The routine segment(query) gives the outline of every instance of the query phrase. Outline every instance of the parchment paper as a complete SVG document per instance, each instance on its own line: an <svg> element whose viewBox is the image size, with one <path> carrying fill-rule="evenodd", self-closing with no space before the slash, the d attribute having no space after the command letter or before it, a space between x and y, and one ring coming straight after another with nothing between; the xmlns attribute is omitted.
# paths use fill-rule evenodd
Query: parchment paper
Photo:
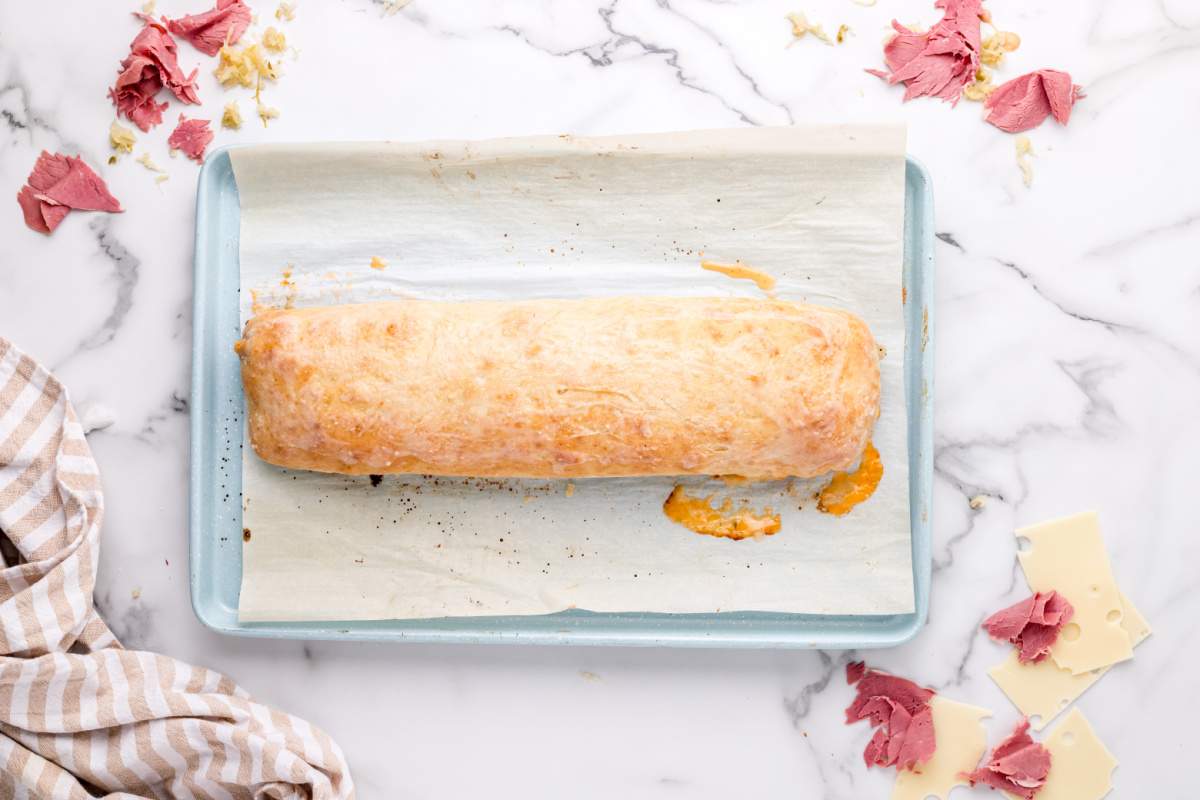
<svg viewBox="0 0 1200 800"><path fill-rule="evenodd" d="M807 129L753 129L590 139L551 137L471 142L255 146L231 152L241 203L242 314L245 321L253 303L304 305L407 297L451 299L639 294L760 296L755 284L700 269L700 258L749 264L778 278L777 296L851 309L864 318L887 353L882 362L882 413L874 437L886 469L876 494L843 518L817 512L811 493L822 483L727 486L714 480L683 479L693 489L782 511L782 532L760 540L735 541L698 535L668 520L660 509L676 480L664 479L552 481L385 477L382 481L282 470L264 464L244 445L244 524L252 533L245 545L239 614L242 621L371 619L545 613L563 610L694 612L754 610L850 614L904 613L912 610L901 289L904 158L903 128L858 126ZM387 262L384 269L370 268L373 256Z"/></svg>

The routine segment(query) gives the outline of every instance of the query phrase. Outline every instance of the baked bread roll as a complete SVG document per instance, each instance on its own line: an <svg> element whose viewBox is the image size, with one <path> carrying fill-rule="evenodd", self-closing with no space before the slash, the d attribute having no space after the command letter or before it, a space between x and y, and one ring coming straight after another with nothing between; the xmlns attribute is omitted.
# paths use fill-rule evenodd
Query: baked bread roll
<svg viewBox="0 0 1200 800"><path fill-rule="evenodd" d="M351 474L415 473L436 475L551 478L701 474L734 474L756 479L815 476L852 467L861 456L879 412L878 347L863 320L844 311L772 299L619 297L561 300L442 302L415 300L264 311L248 321L236 349L240 356L252 447L263 460L282 467Z"/></svg>

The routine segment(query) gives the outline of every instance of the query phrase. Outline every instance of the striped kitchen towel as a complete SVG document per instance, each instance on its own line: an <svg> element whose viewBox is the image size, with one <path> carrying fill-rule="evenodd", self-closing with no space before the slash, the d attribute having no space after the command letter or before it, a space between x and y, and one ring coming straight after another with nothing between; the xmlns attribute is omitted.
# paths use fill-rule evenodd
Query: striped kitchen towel
<svg viewBox="0 0 1200 800"><path fill-rule="evenodd" d="M353 798L353 784L340 748L324 733L300 719L260 704L226 676L157 654L123 649L92 605L104 506L98 469L65 390L45 369L0 337L0 797L85 800L96 796L162 798Z"/></svg>

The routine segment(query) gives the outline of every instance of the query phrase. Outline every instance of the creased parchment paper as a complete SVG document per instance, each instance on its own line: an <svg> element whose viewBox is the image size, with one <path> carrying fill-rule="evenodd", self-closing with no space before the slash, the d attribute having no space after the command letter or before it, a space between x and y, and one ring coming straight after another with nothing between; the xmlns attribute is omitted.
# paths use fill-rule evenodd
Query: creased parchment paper
<svg viewBox="0 0 1200 800"><path fill-rule="evenodd" d="M752 129L589 139L554 137L468 142L261 146L231 151L241 204L242 320L252 314L252 303L309 305L401 298L463 299L638 294L762 296L756 284L700 269L699 260L741 261L775 276L777 296L851 309L865 318L887 355L882 362L882 414L874 437L886 470L874 497L840 519L817 511L812 495L823 481L732 486L698 477L681 481L697 491L782 511L782 532L759 540L737 541L698 535L664 517L661 508L674 479L496 480L387 476L380 480L281 470L259 461L247 442L243 450L244 554L239 616L242 621L375 619L548 613L570 608L604 611L704 612L750 610L848 614L904 613L912 610L901 287L904 186L904 129L858 126L804 129Z"/></svg>

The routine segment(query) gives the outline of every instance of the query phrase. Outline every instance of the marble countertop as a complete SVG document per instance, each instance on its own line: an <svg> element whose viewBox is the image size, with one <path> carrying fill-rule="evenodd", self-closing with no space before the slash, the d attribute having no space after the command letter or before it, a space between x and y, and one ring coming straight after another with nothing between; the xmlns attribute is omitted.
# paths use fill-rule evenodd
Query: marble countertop
<svg viewBox="0 0 1200 800"><path fill-rule="evenodd" d="M982 123L977 104L910 103L861 68L876 65L889 19L929 24L938 17L930 2L663 0L460 2L416 0L396 13L366 0L302 1L285 31L300 53L266 98L282 115L264 130L244 100L245 130L218 132L216 143L292 140L471 138L557 132L591 134L826 121L907 120L911 151L934 176L938 228L933 599L928 626L911 644L858 656L994 711L992 740L1014 724L1016 711L985 674L1005 653L978 629L983 616L1026 592L1012 556L1012 528L1077 510L1099 509L1118 580L1156 628L1152 638L1079 702L1120 763L1113 797L1191 795L1190 727L1197 713L1195 663L1200 656L1199 534L1194 483L1200 468L1200 149L1194 145L1200 118L1192 76L1200 72L1200 7L1186 0L993 4L997 22L1024 38L1002 77L1045 66L1067 69L1088 90L1067 130L1050 121L1030 134L1036 153L1032 188L1020 181L1012 137ZM89 437L103 474L107 503L97 603L125 645L156 650L227 672L254 693L329 730L346 751L362 797L887 797L890 775L861 765L866 726L843 726L845 653L362 645L243 640L214 635L194 618L187 595L187 459L195 164L167 156L167 123L138 141L171 175L161 186L131 158L101 171L129 212L119 216L73 214L50 239L26 230L12 200L0 216L0 333L55 370L80 408L111 408L116 422ZM15 193L42 148L76 152L103 166L112 111L104 95L137 25L120 7L0 4L0 185ZM808 38L791 47L786 13L797 9L831 30L846 22L853 34L838 48ZM181 44L183 66L201 65L202 116L218 116L226 98L210 76L212 62ZM159 10L176 15L198 5L164 0Z"/></svg>

